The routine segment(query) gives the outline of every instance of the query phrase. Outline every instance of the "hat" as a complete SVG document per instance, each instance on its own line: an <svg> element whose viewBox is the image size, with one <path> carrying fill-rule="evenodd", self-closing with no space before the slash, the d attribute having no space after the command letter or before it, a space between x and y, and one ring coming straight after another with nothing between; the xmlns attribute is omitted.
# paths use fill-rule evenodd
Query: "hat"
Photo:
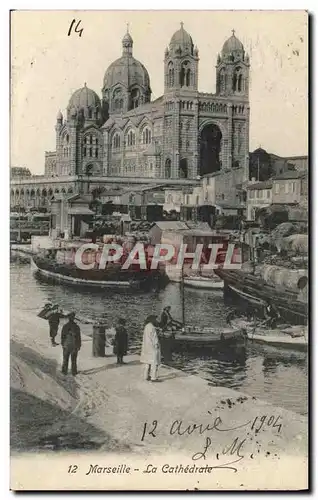
<svg viewBox="0 0 318 500"><path fill-rule="evenodd" d="M74 312L70 312L68 315L69 318L71 319L75 319L76 313Z"/></svg>

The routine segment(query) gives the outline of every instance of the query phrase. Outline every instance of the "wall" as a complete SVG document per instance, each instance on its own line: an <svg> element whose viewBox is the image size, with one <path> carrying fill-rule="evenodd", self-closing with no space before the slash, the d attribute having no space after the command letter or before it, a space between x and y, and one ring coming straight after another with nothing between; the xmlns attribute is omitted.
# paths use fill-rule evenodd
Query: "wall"
<svg viewBox="0 0 318 500"><path fill-rule="evenodd" d="M299 203L300 199L300 193L301 179L285 179L283 180L274 180L272 189L273 193L272 198L272 203L279 204L284 204Z"/></svg>
<svg viewBox="0 0 318 500"><path fill-rule="evenodd" d="M263 208L271 205L273 197L272 188L265 189L249 189L247 192L247 220L255 220L255 209L259 208Z"/></svg>

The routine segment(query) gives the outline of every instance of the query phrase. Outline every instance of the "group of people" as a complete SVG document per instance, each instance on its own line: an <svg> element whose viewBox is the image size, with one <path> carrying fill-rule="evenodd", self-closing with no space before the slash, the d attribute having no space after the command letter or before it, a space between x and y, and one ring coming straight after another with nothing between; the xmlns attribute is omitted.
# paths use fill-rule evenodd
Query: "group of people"
<svg viewBox="0 0 318 500"><path fill-rule="evenodd" d="M154 314L147 317L144 325L141 355L140 361L145 365L144 372L144 379L148 381L158 382L158 371L161 360L161 351L158 330L166 330L178 328L182 326L180 322L172 318L171 311L171 307L168 306L163 309L159 320ZM61 318L68 318L68 321L63 325L61 333L61 344L63 351L62 373L66 375L68 373L69 361L71 358L71 371L73 376L77 376L77 361L78 353L81 347L81 333L79 325L75 322L76 314L72 312L65 315L58 305L47 304L45 307L50 307L49 311L46 316L49 324L49 333L52 346L57 346L56 338L58 333ZM124 364L123 358L127 354L128 346L128 335L126 327L126 320L123 318L119 318L115 327L115 336L113 340L113 352L117 357L117 364Z"/></svg>

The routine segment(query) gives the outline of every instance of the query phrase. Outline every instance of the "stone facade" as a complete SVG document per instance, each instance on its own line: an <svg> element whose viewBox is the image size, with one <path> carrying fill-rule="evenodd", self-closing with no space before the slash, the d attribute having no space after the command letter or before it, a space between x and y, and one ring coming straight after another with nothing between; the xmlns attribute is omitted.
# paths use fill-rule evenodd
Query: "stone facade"
<svg viewBox="0 0 318 500"><path fill-rule="evenodd" d="M147 180L154 183L165 181L174 186L188 183L195 186L199 177L216 172L228 173L234 169L241 172L240 182L248 180L249 156L249 59L242 44L234 34L225 42L216 62L216 93L203 93L198 90L199 66L199 51L181 23L181 27L172 37L164 55L164 95L151 102L151 91L150 78L146 68L133 55L133 39L127 32L122 41L122 56L111 64L105 73L102 88L102 97L85 85L71 96L65 118L59 111L56 122L56 152L45 152L45 178L58 178L62 182L68 178L88 177L92 183L104 184L118 178L123 179L129 184L136 181L142 183ZM42 190L53 189L43 186Z"/></svg>

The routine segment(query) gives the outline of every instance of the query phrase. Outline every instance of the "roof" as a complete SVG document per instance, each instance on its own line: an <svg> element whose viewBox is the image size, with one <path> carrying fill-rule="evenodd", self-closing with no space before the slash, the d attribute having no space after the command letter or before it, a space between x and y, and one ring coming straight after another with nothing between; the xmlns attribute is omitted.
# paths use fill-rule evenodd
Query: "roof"
<svg viewBox="0 0 318 500"><path fill-rule="evenodd" d="M163 231L175 230L179 231L181 230L185 230L189 229L189 228L185 222L177 221L158 221L154 224L157 226Z"/></svg>
<svg viewBox="0 0 318 500"><path fill-rule="evenodd" d="M252 190L250 189L260 189L258 190L264 189L268 189L272 188L272 180L266 180L268 181L264 181L250 184L246 186L246 189Z"/></svg>
<svg viewBox="0 0 318 500"><path fill-rule="evenodd" d="M80 206L76 206L68 209L68 214L71 215L91 215L95 213L87 207Z"/></svg>
<svg viewBox="0 0 318 500"><path fill-rule="evenodd" d="M70 203L76 202L77 203L84 203L88 204L91 203L92 199L92 196L88 195L81 194L77 193L72 195L67 198L67 201Z"/></svg>
<svg viewBox="0 0 318 500"><path fill-rule="evenodd" d="M245 205L241 204L231 204L218 202L214 205L221 207L219 208L228 209L244 209L245 207Z"/></svg>
<svg viewBox="0 0 318 500"><path fill-rule="evenodd" d="M96 107L100 108L101 106L100 98L99 97L94 90L88 88L85 83L83 88L76 90L71 97L68 105L69 109L73 109L78 110L82 108L88 108L90 107L95 109Z"/></svg>
<svg viewBox="0 0 318 500"><path fill-rule="evenodd" d="M306 173L304 172L299 171L295 170L296 171L287 171L274 177L273 180L280 180L295 179L302 178L306 176Z"/></svg>
<svg viewBox="0 0 318 500"><path fill-rule="evenodd" d="M223 46L222 50L222 54L223 56L231 53L237 51L244 51L244 48L242 43L235 35L233 29L233 33L231 37L226 40Z"/></svg>
<svg viewBox="0 0 318 500"><path fill-rule="evenodd" d="M211 228L207 222L203 222L199 221L197 222L191 221L187 221L186 224L187 225L189 229L193 229L197 230L210 231Z"/></svg>
<svg viewBox="0 0 318 500"><path fill-rule="evenodd" d="M216 235L216 232L211 230L211 228L208 229L210 230L194 229L190 229L182 231L182 234L192 236L200 236L204 237L205 236L211 236Z"/></svg>
<svg viewBox="0 0 318 500"><path fill-rule="evenodd" d="M192 38L188 32L183 28L183 23L181 23L181 28L173 34L173 35L170 42L170 48L176 46L176 47L181 46L181 47L188 46L191 48L193 47L193 42Z"/></svg>

